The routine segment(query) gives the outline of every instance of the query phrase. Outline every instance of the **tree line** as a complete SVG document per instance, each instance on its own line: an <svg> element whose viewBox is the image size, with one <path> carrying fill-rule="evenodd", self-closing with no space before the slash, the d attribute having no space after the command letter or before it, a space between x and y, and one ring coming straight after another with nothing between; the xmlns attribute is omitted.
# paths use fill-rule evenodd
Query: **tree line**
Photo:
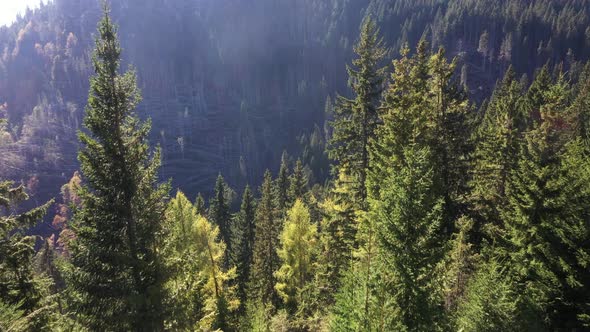
<svg viewBox="0 0 590 332"><path fill-rule="evenodd" d="M309 167L284 154L277 177L268 170L258 190L245 186L238 211L231 211L236 194L219 175L207 208L202 194L191 200L178 190L171 198L171 184L159 182L160 151L149 147L150 121L141 121L134 111L141 98L133 69L120 74L121 47L107 8L98 28L88 101L78 156L82 168L63 188L53 225L60 234L40 241L25 230L42 218L53 201L20 215L16 205L28 198L23 187L7 181L0 184L0 205L4 208L0 222L0 330L105 331L215 330L230 331L505 331L579 329L590 327L590 161L590 64L580 73L566 72L561 65L544 65L531 79L508 68L489 99L476 109L457 76L458 59L448 60L444 49L433 52L423 37L413 50L405 44L398 58L387 64L389 52L373 19L364 19L348 71L350 94L338 97L326 107L332 118L327 153L333 161L332 178L326 185L310 183Z"/></svg>

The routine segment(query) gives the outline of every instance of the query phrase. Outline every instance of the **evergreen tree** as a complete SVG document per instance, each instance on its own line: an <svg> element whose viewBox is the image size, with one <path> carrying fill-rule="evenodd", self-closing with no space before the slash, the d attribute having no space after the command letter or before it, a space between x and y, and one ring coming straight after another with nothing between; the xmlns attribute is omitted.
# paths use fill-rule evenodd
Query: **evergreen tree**
<svg viewBox="0 0 590 332"><path fill-rule="evenodd" d="M298 199L303 199L305 194L308 189L308 181L302 162L298 159L291 175L289 178L289 203L292 204Z"/></svg>
<svg viewBox="0 0 590 332"><path fill-rule="evenodd" d="M198 215L205 216L206 214L205 200L204 199L201 193L198 193L198 194L195 200L194 205L196 209Z"/></svg>
<svg viewBox="0 0 590 332"><path fill-rule="evenodd" d="M503 80L498 84L486 109L483 120L475 134L476 146L473 156L472 177L470 182L471 190L471 195L470 199L474 210L479 219L478 226L487 225L486 233L496 233L500 224L498 208L505 204L505 189L509 174L515 167L521 133L524 129L524 122L522 113L523 94L522 87L515 77L514 71L509 67Z"/></svg>
<svg viewBox="0 0 590 332"><path fill-rule="evenodd" d="M329 146L329 156L338 163L336 167L337 173L344 173L346 179L350 180L352 189L349 200L360 207L365 208L364 204L367 196L366 187L366 175L369 168L369 148L379 121L378 106L384 78L384 69L378 66L387 52L383 45L383 41L378 36L378 30L374 21L370 18L366 18L362 24L359 41L353 49L358 56L353 62L353 67L348 67L349 85L355 95L355 99L349 99L342 96L338 96L334 110L333 133Z"/></svg>
<svg viewBox="0 0 590 332"><path fill-rule="evenodd" d="M290 189L288 157L286 151L284 151L281 159L281 163L278 176L276 180L275 186L276 190L275 196L277 200L277 208L283 215L286 211L289 200L289 189Z"/></svg>
<svg viewBox="0 0 590 332"><path fill-rule="evenodd" d="M21 214L17 213L16 206L29 198L23 186L14 187L11 181L0 181L0 322L0 329L10 331L13 327L15 331L21 328L24 331L42 329L46 322L43 312L39 312L42 305L43 286L39 277L35 275L33 267L35 252L35 243L36 237L26 235L27 230L41 220L53 201L48 202L42 206ZM33 314L35 310L39 311Z"/></svg>
<svg viewBox="0 0 590 332"><path fill-rule="evenodd" d="M265 172L264 180L260 188L261 197L257 205L255 217L255 235L253 263L250 280L251 297L261 300L263 304L279 305L278 295L274 287L276 283L274 273L279 267L280 263L277 252L281 223L277 215L276 208L274 204L272 178L270 171Z"/></svg>
<svg viewBox="0 0 590 332"><path fill-rule="evenodd" d="M233 250L232 259L232 266L237 267L237 276L238 294L242 304L245 304L247 297L247 286L250 276L251 266L253 262L253 252L255 236L255 213L256 211L254 198L249 186L246 186L243 195L239 213L237 215L232 234L232 246Z"/></svg>
<svg viewBox="0 0 590 332"><path fill-rule="evenodd" d="M222 176L219 174L216 181L214 196L210 204L209 211L209 216L213 223L219 227L220 233L220 238L226 245L228 249L226 252L226 256L224 259L224 267L229 267L229 254L231 251L231 215L229 209L229 203L226 196L226 185Z"/></svg>
<svg viewBox="0 0 590 332"><path fill-rule="evenodd" d="M294 310L301 304L301 292L311 280L313 273L313 268L316 253L317 233L317 226L311 222L309 210L301 200L297 199L288 213L284 227L280 237L281 246L278 250L278 255L283 263L275 274L277 281L275 288L289 309Z"/></svg>
<svg viewBox="0 0 590 332"><path fill-rule="evenodd" d="M519 313L521 321L534 322L544 322L550 329L566 326L577 320L575 306L585 306L573 293L587 292L588 286L577 267L581 257L586 256L588 247L584 248L582 244L588 233L587 228L587 193L586 171L569 163L565 162L569 144L565 142L562 128L565 122L568 90L562 74L558 81L536 97L543 102L538 108L540 117L535 120L533 129L527 132L518 159L518 165L512 173L506 189L507 205L502 207L501 211L505 229L507 245L505 250L510 258L510 266L518 286L517 291L525 300L519 302ZM530 89L536 88L534 83Z"/></svg>
<svg viewBox="0 0 590 332"><path fill-rule="evenodd" d="M392 274L387 281L387 292L395 304L394 326L390 326L388 330L429 331L440 327L440 306L442 302L441 288L437 283L440 276L437 268L442 258L444 242L442 231L444 199L436 192L433 155L427 147L421 148L414 144L404 148L404 162L398 171L391 173L388 177L383 179L379 199L371 199L369 214L376 226L379 242L379 254L386 265L385 270Z"/></svg>
<svg viewBox="0 0 590 332"><path fill-rule="evenodd" d="M104 15L98 26L99 35L97 39L93 59L95 74L90 80L90 91L84 124L88 131L78 134L82 145L79 155L85 185L81 191L81 207L74 216L76 237L71 246L72 258L72 269L68 280L74 295L74 313L88 328L99 330L118 330L157 331L163 328L164 312L162 305L164 276L157 246L169 185L156 185L160 159L159 149L150 155L147 142L150 126L149 122L141 123L132 111L140 100L134 71L119 75L121 49L107 8Z"/></svg>

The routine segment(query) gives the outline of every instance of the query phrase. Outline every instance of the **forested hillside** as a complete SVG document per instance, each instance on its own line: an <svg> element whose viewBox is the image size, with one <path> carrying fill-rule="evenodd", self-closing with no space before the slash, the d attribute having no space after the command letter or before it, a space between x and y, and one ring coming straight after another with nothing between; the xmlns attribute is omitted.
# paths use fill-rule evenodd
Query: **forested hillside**
<svg viewBox="0 0 590 332"><path fill-rule="evenodd" d="M0 331L582 331L590 327L590 6L585 0L446 0L374 0L365 2L344 0L124 0L99 3L94 0L55 0L18 18L12 26L0 27L0 315Z"/></svg>
<svg viewBox="0 0 590 332"><path fill-rule="evenodd" d="M414 46L423 35L428 39L432 50L445 45L448 57L460 56L457 71L476 103L488 97L496 81L511 62L519 74L526 73L531 76L536 68L546 63L570 62L587 59L590 36L588 16L590 6L584 1L487 1L463 0L441 1L405 1L379 0L367 1L325 0L283 1L279 0L233 1L154 0L142 1L113 1L112 16L120 25L120 36L124 49L124 67L131 63L136 69L143 98L138 110L142 118L150 117L155 125L149 140L163 147L162 179L172 177L175 185L192 194L210 190L219 171L235 186L242 187L247 183L260 183L265 168L276 169L283 151L302 156L314 172L315 179L322 181L327 177L327 162L321 153L326 138L324 129L326 98L335 98L336 93L347 95L345 64L349 62L362 18L369 13L378 21L392 57L397 56L404 41ZM38 182L39 197L48 198L77 170L75 132L79 129L84 110L91 66L90 55L100 11L99 0L56 0L27 13L11 26L0 28L0 104L9 124L3 136L1 173L11 179Z"/></svg>

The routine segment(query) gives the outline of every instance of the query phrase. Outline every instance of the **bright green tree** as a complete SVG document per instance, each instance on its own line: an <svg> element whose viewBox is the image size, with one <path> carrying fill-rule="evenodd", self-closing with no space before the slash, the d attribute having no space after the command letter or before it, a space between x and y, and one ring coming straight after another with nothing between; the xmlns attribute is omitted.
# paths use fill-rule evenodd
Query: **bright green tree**
<svg viewBox="0 0 590 332"><path fill-rule="evenodd" d="M317 226L311 222L309 210L301 200L297 199L292 208L288 211L286 220L280 238L281 247L278 250L278 255L281 260L282 264L275 274L277 282L275 287L279 295L289 309L294 310L301 304L300 294L303 289L312 279L313 275L314 263L316 256L317 232Z"/></svg>
<svg viewBox="0 0 590 332"><path fill-rule="evenodd" d="M68 283L73 294L73 312L88 328L98 330L121 330L156 331L163 329L164 313L161 302L165 298L163 285L165 281L161 258L157 249L169 186L157 184L160 161L160 150L150 153L147 138L150 128L150 122L141 123L133 111L140 99L134 71L119 75L121 49L117 37L116 30L106 9L99 26L93 58L94 75L90 80L90 90L84 123L87 131L78 133L82 146L79 156L85 186L80 190L81 207L74 216L75 239L71 245L71 267Z"/></svg>

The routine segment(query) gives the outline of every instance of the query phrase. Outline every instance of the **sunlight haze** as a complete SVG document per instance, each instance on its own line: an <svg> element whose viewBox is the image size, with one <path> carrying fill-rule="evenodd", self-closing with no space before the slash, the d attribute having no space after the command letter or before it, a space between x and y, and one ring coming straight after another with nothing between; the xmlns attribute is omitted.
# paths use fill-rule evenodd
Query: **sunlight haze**
<svg viewBox="0 0 590 332"><path fill-rule="evenodd" d="M0 26L9 25L15 20L18 13L23 14L27 7L31 8L31 9L39 7L40 0L0 0ZM42 1L45 3L48 1Z"/></svg>

